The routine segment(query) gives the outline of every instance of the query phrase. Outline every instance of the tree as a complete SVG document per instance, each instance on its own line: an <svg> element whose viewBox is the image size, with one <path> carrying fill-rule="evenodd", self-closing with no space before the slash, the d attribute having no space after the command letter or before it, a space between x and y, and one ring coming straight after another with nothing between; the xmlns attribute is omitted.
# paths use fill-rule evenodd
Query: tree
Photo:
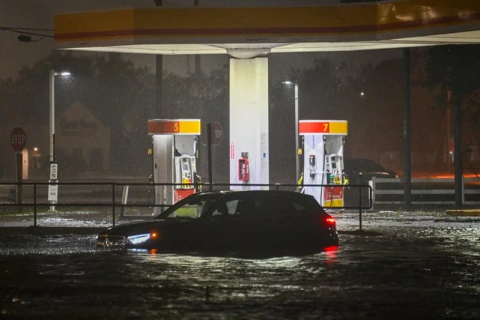
<svg viewBox="0 0 480 320"><path fill-rule="evenodd" d="M55 79L55 103L56 119L78 100L83 104L102 122L111 128L112 136L111 151L112 167L117 174L146 174L148 162L145 149L149 146L146 131L146 121L152 112L153 100L152 92L153 88L152 83L153 76L144 68L137 68L129 61L116 54L78 55L70 52L66 53L57 52L29 67L25 67L20 71L17 80L8 79L0 81L0 104L9 116L7 121L22 126L40 126L47 127L49 122L49 70L61 71L66 70L70 71L72 75L69 79Z"/></svg>
<svg viewBox="0 0 480 320"><path fill-rule="evenodd" d="M458 99L458 103L462 106L465 121L472 121L476 123L480 122L480 79L477 71L480 66L480 62L477 57L480 53L480 45L451 45L447 46L438 46L430 48L425 52L426 66L425 72L427 77L426 84L431 89L435 89L437 93L435 107L446 108L451 107L452 99L448 98Z"/></svg>
<svg viewBox="0 0 480 320"><path fill-rule="evenodd" d="M442 46L430 48L427 53L427 66L426 70L429 87L440 87L440 93L446 97L448 91L453 96L454 106L454 141L455 187L455 201L458 206L462 205L462 178L463 174L462 145L461 139L462 135L462 129L461 125L465 117L462 116L468 106L474 119L478 119L479 114L478 103L474 103L478 91L480 87L480 81L477 70L480 66L478 59L480 52L480 46L476 45L462 45L454 46Z"/></svg>
<svg viewBox="0 0 480 320"><path fill-rule="evenodd" d="M477 91L480 87L480 79L477 71L480 66L480 62L478 59L480 52L480 45L451 45L447 46L437 46L429 48L426 52L426 65L427 85L431 88L440 87L444 94L448 89L460 96L462 100L466 99L473 93Z"/></svg>
<svg viewBox="0 0 480 320"><path fill-rule="evenodd" d="M201 119L202 125L202 135L206 135L206 123L219 122L223 128L223 141L220 145L213 148L213 155L215 166L213 173L215 183L229 183L229 146L228 142L229 132L229 100L228 69L218 69L207 75L201 73L197 73L185 77L173 74L168 74L164 75L163 84L163 94L164 116L171 119L182 118L194 118ZM207 149L203 142L202 136L198 142L199 156L199 164L197 164L197 169L205 182L207 178Z"/></svg>
<svg viewBox="0 0 480 320"><path fill-rule="evenodd" d="M335 64L327 59L317 59L312 68L291 70L290 74L287 79L298 84L298 110L299 120L314 119L342 119L340 109L344 87L340 76L342 64ZM270 141L276 141L270 145L270 176L272 181L288 183L296 183L295 170L295 112L294 87L280 82L270 83L269 128L271 135Z"/></svg>
<svg viewBox="0 0 480 320"><path fill-rule="evenodd" d="M350 71L355 70L344 62L336 62L332 59L318 59L314 67L307 70L292 70L289 79L298 80L300 120L313 119L322 120L347 120L349 124L349 134L346 138L345 154L347 158L367 158L375 160L385 166L398 172L402 172L403 118L404 65L402 59L385 60L373 65L369 64L361 66L355 73ZM440 125L445 118L442 110L433 111L429 108L432 100L430 90L419 85L424 82L422 70L423 60L418 59L418 53L414 52L412 79L412 119L414 151L414 163L417 167L417 172L432 168L431 162L437 157L442 158L443 154L439 150L443 145L439 146L444 137L444 128ZM289 150L294 150L293 89L278 83L271 85L270 93L271 131L280 140L290 144ZM285 166L293 167L293 155L278 163L271 163L271 172L293 172ZM271 150L284 154L284 145L274 145ZM286 181L293 181L290 176Z"/></svg>
<svg viewBox="0 0 480 320"><path fill-rule="evenodd" d="M16 80L8 79L0 80L0 105L6 117L0 118L5 123L26 126L32 125L48 127L49 119L49 69L58 71L67 70L71 72L72 77L55 80L55 106L57 118L77 101L81 102L103 123L111 128L111 162L113 175L127 175L147 178L151 171L151 158L147 157L146 151L151 145L151 140L147 133L147 120L155 117L154 109L155 97L155 76L145 68L138 68L121 54L81 54L69 52L65 53L56 52L30 67L23 68ZM228 140L228 70L219 69L207 75L201 74L185 77L172 74L164 74L163 89L166 118L200 118L202 123L219 121L225 129L224 135ZM217 176L228 177L228 160L218 156L217 161L223 161L216 171ZM216 148L217 154L228 154L228 143L224 142L221 146ZM109 172L104 172L105 176L98 179L109 177ZM201 162L206 164L206 158L202 158ZM49 160L45 157L45 164Z"/></svg>
<svg viewBox="0 0 480 320"><path fill-rule="evenodd" d="M366 65L362 67L356 78L350 79L350 90L353 94L349 96L350 106L349 118L351 118L351 137L349 137L350 149L359 157L373 159L390 168L400 162L400 150L402 150L402 134L403 130L402 99L403 86L402 64L400 60L387 60L375 65ZM389 159L387 164L385 159Z"/></svg>

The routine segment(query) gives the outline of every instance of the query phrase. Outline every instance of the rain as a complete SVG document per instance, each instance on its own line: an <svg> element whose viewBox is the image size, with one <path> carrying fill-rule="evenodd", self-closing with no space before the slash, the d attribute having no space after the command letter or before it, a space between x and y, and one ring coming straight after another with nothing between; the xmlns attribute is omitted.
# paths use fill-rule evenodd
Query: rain
<svg viewBox="0 0 480 320"><path fill-rule="evenodd" d="M252 259L233 255L217 256L191 255L96 247L98 233L109 227L153 218L159 190L152 186L155 163L152 156L153 140L147 129L149 119L201 119L196 170L204 184L210 180L220 189L231 182L229 54L196 55L186 54L162 56L161 63L157 55L67 50L56 50L54 38L54 14L115 9L162 6L166 8L245 6L339 6L371 1L309 0L258 1L256 5L243 0L93 1L52 0L46 3L21 0L6 4L0 15L0 154L0 319L30 318L245 319L480 319L480 222L478 193L480 164L478 44L449 45L357 51L273 53L268 56L268 154L269 184L297 191L297 160L308 161L298 154L295 115L301 120L328 120L349 122L344 148L344 160L370 159L401 188L413 177L411 204L406 202L403 190L395 197L384 194L362 202L362 208L354 209L360 202L355 196L345 198L346 208L326 208L335 219L340 245L312 255L291 255ZM223 139L209 150L205 136L207 123L221 124ZM355 194L357 183L367 188L370 180L351 173L346 195ZM59 178L58 204L48 200L50 180ZM406 147L406 94L410 110L411 139ZM437 14L433 5L419 1L427 13ZM445 179L438 188L422 179ZM468 179L459 193L458 176ZM53 113L56 132L52 135L50 118ZM452 214L451 209L465 210L463 215ZM19 153L23 158L22 170L18 170ZM52 179L52 161L57 165ZM395 4L378 1L377 6ZM478 43L476 32L469 37Z"/></svg>

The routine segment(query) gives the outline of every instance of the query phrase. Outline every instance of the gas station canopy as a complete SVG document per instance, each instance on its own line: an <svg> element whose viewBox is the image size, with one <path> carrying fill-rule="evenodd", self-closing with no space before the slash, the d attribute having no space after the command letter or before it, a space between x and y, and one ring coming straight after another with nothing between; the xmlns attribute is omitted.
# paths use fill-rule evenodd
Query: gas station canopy
<svg viewBox="0 0 480 320"><path fill-rule="evenodd" d="M55 16L55 41L58 48L74 50L152 54L228 54L237 58L249 58L275 53L364 50L423 46L443 44L471 44L480 42L480 1L464 0L410 0L375 3L332 6L221 8L194 7L168 8L164 7L127 9L95 12L59 14Z"/></svg>
<svg viewBox="0 0 480 320"><path fill-rule="evenodd" d="M331 6L276 7L220 8L195 7L171 8L160 7L150 8L139 8L82 13L68 13L55 16L55 42L59 49L90 51L174 55L199 54L228 54L233 57L230 61L229 157L230 161L230 184L249 188L246 184L261 184L263 189L270 181L269 163L270 155L269 143L268 53L368 50L449 44L471 44L480 42L480 0L407 0L375 3ZM318 184L324 182L323 167L337 170L337 174L341 174L344 136L348 133L347 123L318 121L309 123L300 123L300 132L305 135L305 156L310 156L303 172L310 172L305 183ZM154 139L154 150L168 150L155 156L155 181L173 182L172 170L176 144L171 133L181 134L185 126L177 120L170 122L161 119L158 123L150 123ZM341 197L332 193L328 197L331 205L340 205L338 201ZM318 190L309 191L307 193L321 197ZM156 203L162 203L160 193L156 193ZM181 135L176 137L180 145L187 146L187 142L180 143ZM177 173L176 177L191 178L191 171L189 177ZM192 169L195 163L192 159Z"/></svg>

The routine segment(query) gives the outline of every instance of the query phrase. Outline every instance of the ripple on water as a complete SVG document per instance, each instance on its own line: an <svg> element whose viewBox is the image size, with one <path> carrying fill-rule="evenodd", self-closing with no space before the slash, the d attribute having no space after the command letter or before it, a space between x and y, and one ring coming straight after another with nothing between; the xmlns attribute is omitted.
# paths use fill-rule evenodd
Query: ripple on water
<svg viewBox="0 0 480 320"><path fill-rule="evenodd" d="M95 236L34 236L0 237L0 311L7 317L76 317L135 318L172 317L198 319L211 318L288 319L292 318L323 317L335 319L403 319L474 318L480 314L478 302L480 297L480 256L477 240L480 236L477 228L393 227L382 228L383 236L371 237L340 235L339 250L300 257L289 256L264 259L245 259L230 257L205 257L118 250L95 249Z"/></svg>

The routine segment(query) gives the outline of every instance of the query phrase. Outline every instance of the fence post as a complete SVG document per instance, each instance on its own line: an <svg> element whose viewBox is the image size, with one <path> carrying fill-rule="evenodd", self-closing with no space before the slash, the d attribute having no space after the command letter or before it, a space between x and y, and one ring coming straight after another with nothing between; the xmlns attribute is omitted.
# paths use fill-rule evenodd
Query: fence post
<svg viewBox="0 0 480 320"><path fill-rule="evenodd" d="M212 139L211 135L212 131L211 123L207 123L207 158L209 182L209 191L212 191L213 176L212 165L212 143L211 139Z"/></svg>
<svg viewBox="0 0 480 320"><path fill-rule="evenodd" d="M130 185L124 185L123 190L121 204L122 204L121 211L121 217L124 217L126 209L126 206L123 205L127 205L128 200L129 186Z"/></svg>
<svg viewBox="0 0 480 320"><path fill-rule="evenodd" d="M33 185L33 195L34 211L34 227L38 226L37 225L37 214L36 195L36 188L37 184L35 182Z"/></svg>
<svg viewBox="0 0 480 320"><path fill-rule="evenodd" d="M359 189L359 230L362 231L362 186L360 186Z"/></svg>
<svg viewBox="0 0 480 320"><path fill-rule="evenodd" d="M115 183L113 183L112 186L112 225L115 226Z"/></svg>
<svg viewBox="0 0 480 320"><path fill-rule="evenodd" d="M371 196L372 194L371 201L371 209L373 210L374 208L376 196L375 197L376 183L376 177L374 176L373 175L372 180L369 180L369 185L372 189Z"/></svg>

